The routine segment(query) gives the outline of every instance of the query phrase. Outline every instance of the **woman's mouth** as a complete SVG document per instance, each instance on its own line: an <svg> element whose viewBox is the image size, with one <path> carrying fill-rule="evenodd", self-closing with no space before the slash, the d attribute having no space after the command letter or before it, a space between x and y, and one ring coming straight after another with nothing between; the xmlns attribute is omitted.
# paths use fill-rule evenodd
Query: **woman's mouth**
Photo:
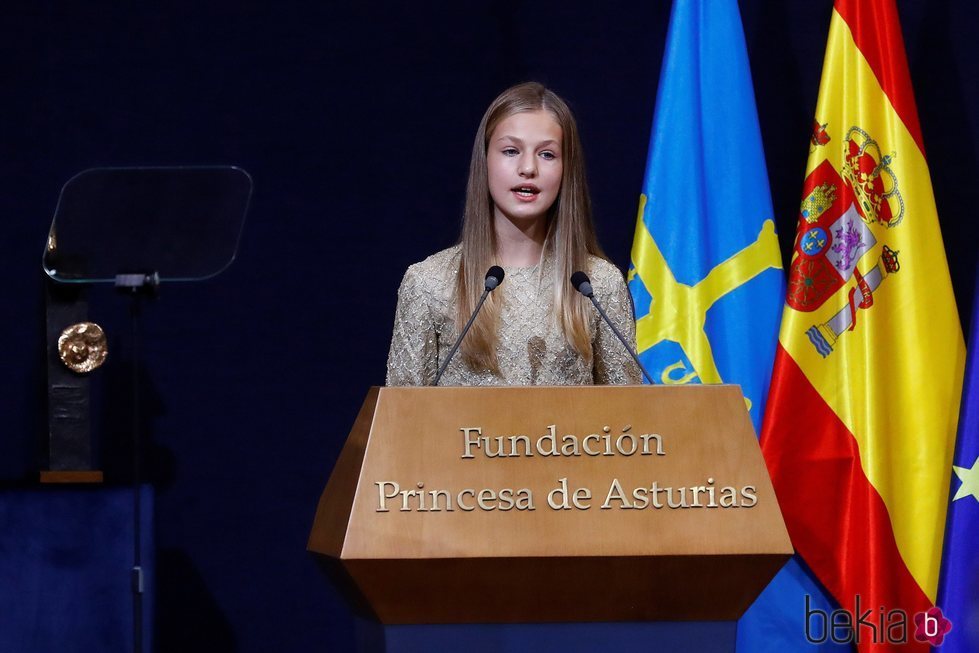
<svg viewBox="0 0 979 653"><path fill-rule="evenodd" d="M530 184L525 185L520 185L512 188L511 191L515 194L518 199L525 201L532 201L540 194L540 190L537 186Z"/></svg>

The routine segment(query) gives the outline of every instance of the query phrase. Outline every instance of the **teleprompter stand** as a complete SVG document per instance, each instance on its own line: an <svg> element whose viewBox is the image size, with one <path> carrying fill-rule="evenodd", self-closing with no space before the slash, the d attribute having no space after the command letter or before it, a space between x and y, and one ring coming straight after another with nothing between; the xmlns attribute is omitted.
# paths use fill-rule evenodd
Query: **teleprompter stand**
<svg viewBox="0 0 979 653"><path fill-rule="evenodd" d="M154 294L162 283L202 281L218 275L233 262L252 190L251 177L240 168L226 167L104 168L82 171L63 186L43 257L43 269L54 284L64 287L49 291L49 371L53 367L51 339L67 322L85 314L81 298L88 287L110 283L130 298L130 326L132 353L131 409L132 416L134 536L132 575L134 652L143 650L143 607L144 579L141 555L141 460L139 370L139 324L142 298ZM88 428L87 378L56 369L48 387L67 387L69 394L49 392L50 415L69 415L69 419L52 420L49 438L48 470L42 472L42 481L101 480L90 468L91 449Z"/></svg>
<svg viewBox="0 0 979 653"><path fill-rule="evenodd" d="M357 608L383 625L383 635L372 650L445 650L455 642L466 650L529 650L734 651L735 623L793 552L738 386L629 386L619 387L371 388L320 500L308 545Z"/></svg>

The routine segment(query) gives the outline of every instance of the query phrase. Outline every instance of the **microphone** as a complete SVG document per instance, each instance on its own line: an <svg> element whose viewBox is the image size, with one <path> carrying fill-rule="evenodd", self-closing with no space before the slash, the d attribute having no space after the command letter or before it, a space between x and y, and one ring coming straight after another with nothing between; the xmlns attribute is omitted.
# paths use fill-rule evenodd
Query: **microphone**
<svg viewBox="0 0 979 653"><path fill-rule="evenodd" d="M485 291L488 292L493 290L501 284L505 275L503 268L497 265L495 265L490 267L485 276Z"/></svg>
<svg viewBox="0 0 979 653"><path fill-rule="evenodd" d="M651 385L656 383L640 361L637 355L629 345L625 339L609 318L597 300L594 296L594 292L588 276L582 271L577 271L572 274L570 280L575 289L582 294L589 298L601 316L631 356Z"/></svg>
<svg viewBox="0 0 979 653"><path fill-rule="evenodd" d="M490 292L496 289L503 281L505 274L503 269L497 265L490 267L485 276L484 290L473 313L455 342L446 359L443 363L431 385L436 387L440 379L456 352L466 334L467 334Z"/></svg>

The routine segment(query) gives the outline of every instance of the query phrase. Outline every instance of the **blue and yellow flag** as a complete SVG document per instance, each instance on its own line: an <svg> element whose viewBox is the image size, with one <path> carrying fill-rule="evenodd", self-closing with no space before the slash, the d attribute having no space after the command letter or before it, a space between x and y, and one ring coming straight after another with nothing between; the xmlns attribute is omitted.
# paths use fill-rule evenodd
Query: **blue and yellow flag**
<svg viewBox="0 0 979 653"><path fill-rule="evenodd" d="M629 284L636 308L638 355L657 382L673 384L700 383L736 383L742 387L754 427L760 433L785 294L784 277L747 54L738 6L735 0L675 0L666 43L630 267ZM805 640L805 597L808 593L812 607L831 611L831 605L803 567L793 560L767 589L739 625L739 651L815 651Z"/></svg>
<svg viewBox="0 0 979 653"><path fill-rule="evenodd" d="M636 305L638 354L656 381L666 383L736 383L742 386L755 429L760 430L784 297L784 278L747 55L737 4L734 0L709 1L677 0L673 8L663 63L629 274L629 286Z"/></svg>
<svg viewBox="0 0 979 653"><path fill-rule="evenodd" d="M971 337L956 450L951 469L952 484L948 510L946 536L938 605L953 628L945 634L940 650L944 653L971 653L979 650L979 522L979 288L978 286L971 323ZM929 622L921 628L936 626L935 622ZM944 626L939 620L937 627Z"/></svg>

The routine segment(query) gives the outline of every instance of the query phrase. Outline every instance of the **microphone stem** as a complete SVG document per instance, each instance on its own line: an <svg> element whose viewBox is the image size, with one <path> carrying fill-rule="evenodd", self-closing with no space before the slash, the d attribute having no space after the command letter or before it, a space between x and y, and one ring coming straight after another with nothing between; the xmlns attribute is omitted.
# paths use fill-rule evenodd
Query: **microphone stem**
<svg viewBox="0 0 979 653"><path fill-rule="evenodd" d="M604 320L625 347L644 375L651 385L656 383L641 362L638 357L628 345L624 337L615 326L593 295L590 295L589 298Z"/></svg>
<svg viewBox="0 0 979 653"><path fill-rule="evenodd" d="M483 304L490 293L490 289L486 288L482 294L472 315L461 332L445 360L439 370L431 386L437 386L439 381L460 345L462 340L470 328L480 311Z"/></svg>

